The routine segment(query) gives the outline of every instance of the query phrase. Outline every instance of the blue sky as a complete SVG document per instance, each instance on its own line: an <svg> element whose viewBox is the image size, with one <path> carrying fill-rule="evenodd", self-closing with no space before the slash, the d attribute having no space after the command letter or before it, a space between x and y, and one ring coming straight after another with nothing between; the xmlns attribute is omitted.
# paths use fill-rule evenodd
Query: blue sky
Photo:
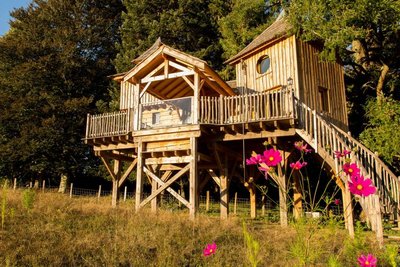
<svg viewBox="0 0 400 267"><path fill-rule="evenodd" d="M0 36L4 35L9 29L9 25L8 23L10 19L9 13L15 8L17 8L23 6L28 6L31 1L32 0L0 0Z"/></svg>

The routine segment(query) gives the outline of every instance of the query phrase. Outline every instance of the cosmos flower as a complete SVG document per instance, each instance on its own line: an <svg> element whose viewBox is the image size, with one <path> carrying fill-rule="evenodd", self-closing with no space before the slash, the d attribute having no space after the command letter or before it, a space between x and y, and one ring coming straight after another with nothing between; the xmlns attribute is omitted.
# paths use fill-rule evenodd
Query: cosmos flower
<svg viewBox="0 0 400 267"><path fill-rule="evenodd" d="M217 246L214 241L212 244L207 244L206 247L203 251L203 255L207 257L208 256L212 255L213 253L214 255L217 249Z"/></svg>
<svg viewBox="0 0 400 267"><path fill-rule="evenodd" d="M264 151L263 156L263 161L268 167L276 166L282 161L282 157L280 154L280 152L272 148L273 149L266 150Z"/></svg>
<svg viewBox="0 0 400 267"><path fill-rule="evenodd" d="M364 178L363 176L354 176L349 179L348 183L349 185L349 189L352 194L357 195L364 197L366 197L376 192L376 187L372 184L372 180L368 178Z"/></svg>
<svg viewBox="0 0 400 267"><path fill-rule="evenodd" d="M343 170L344 172L352 177L355 176L359 176L360 174L360 169L358 168L356 163L345 163L343 166Z"/></svg>
<svg viewBox="0 0 400 267"><path fill-rule="evenodd" d="M308 146L306 143L305 145L303 141L298 141L294 143L295 148L302 152L307 153L312 151L312 149L308 149L307 146Z"/></svg>
<svg viewBox="0 0 400 267"><path fill-rule="evenodd" d="M260 154L256 154L253 150L252 156L248 159L246 159L246 165L256 165L263 162L263 158Z"/></svg>
<svg viewBox="0 0 400 267"><path fill-rule="evenodd" d="M377 261L377 259L371 254L369 254L366 256L362 254L358 259L358 262L359 266L364 267L376 267Z"/></svg>
<svg viewBox="0 0 400 267"><path fill-rule="evenodd" d="M299 170L303 167L307 165L307 162L302 162L302 163L299 161L298 161L294 163L290 163L290 167L295 170Z"/></svg>
<svg viewBox="0 0 400 267"><path fill-rule="evenodd" d="M341 200L339 199L335 199L334 202L335 205L340 205L341 204Z"/></svg>
<svg viewBox="0 0 400 267"><path fill-rule="evenodd" d="M345 157L347 155L351 154L351 151L345 149L341 152L342 151L336 151L334 152L334 156L337 158Z"/></svg>

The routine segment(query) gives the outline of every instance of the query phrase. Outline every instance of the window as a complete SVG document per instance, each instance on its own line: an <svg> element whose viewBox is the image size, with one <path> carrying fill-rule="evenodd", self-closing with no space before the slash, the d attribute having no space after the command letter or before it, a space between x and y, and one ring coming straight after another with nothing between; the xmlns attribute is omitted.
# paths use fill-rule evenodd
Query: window
<svg viewBox="0 0 400 267"><path fill-rule="evenodd" d="M323 87L318 87L319 104L319 108L320 112L329 112L329 102L328 89Z"/></svg>
<svg viewBox="0 0 400 267"><path fill-rule="evenodd" d="M257 71L259 74L263 74L267 72L269 70L270 66L270 59L268 55L263 55L265 56L260 57L258 61L257 62Z"/></svg>
<svg viewBox="0 0 400 267"><path fill-rule="evenodd" d="M155 112L153 113L152 114L152 123L153 125L158 124L160 124L160 112Z"/></svg>

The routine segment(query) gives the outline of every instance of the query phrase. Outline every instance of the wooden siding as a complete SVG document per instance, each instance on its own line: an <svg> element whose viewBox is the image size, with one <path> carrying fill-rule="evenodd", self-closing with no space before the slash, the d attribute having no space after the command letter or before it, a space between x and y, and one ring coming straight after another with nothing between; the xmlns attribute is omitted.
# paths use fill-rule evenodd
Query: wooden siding
<svg viewBox="0 0 400 267"><path fill-rule="evenodd" d="M248 88L249 92L256 91L261 92L267 89L281 85L286 85L289 77L296 81L297 77L295 45L295 36L290 37L279 41L246 59L243 62L236 65L237 86L240 87ZM270 69L265 73L260 75L257 71L257 60L266 55L268 55L270 59ZM245 64L245 68L241 67Z"/></svg>
<svg viewBox="0 0 400 267"><path fill-rule="evenodd" d="M348 127L346 101L345 96L344 79L343 68L340 64L333 62L325 62L320 59L319 50L316 46L297 40L297 48L299 76L299 88L302 88L299 92L299 99L312 109L314 109L318 112L322 112L326 117L343 130L347 131ZM319 94L319 88L324 88L327 92L327 101L329 106L328 110L323 111Z"/></svg>
<svg viewBox="0 0 400 267"><path fill-rule="evenodd" d="M137 103L137 100L135 100L135 96L134 91L135 85L129 82L125 81L126 82L121 82L120 97L120 110L126 110L130 108L134 108L135 107L135 103ZM143 103L151 103L157 101L158 99L152 95L145 92L142 97L140 102Z"/></svg>

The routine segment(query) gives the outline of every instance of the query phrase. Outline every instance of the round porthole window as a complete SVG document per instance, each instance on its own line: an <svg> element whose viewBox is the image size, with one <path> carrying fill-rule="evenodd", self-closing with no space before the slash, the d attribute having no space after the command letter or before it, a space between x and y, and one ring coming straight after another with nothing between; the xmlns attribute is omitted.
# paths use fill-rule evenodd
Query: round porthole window
<svg viewBox="0 0 400 267"><path fill-rule="evenodd" d="M263 55L265 56L260 57L258 61L257 62L257 71L259 74L263 74L267 72L270 67L270 59L268 55Z"/></svg>

